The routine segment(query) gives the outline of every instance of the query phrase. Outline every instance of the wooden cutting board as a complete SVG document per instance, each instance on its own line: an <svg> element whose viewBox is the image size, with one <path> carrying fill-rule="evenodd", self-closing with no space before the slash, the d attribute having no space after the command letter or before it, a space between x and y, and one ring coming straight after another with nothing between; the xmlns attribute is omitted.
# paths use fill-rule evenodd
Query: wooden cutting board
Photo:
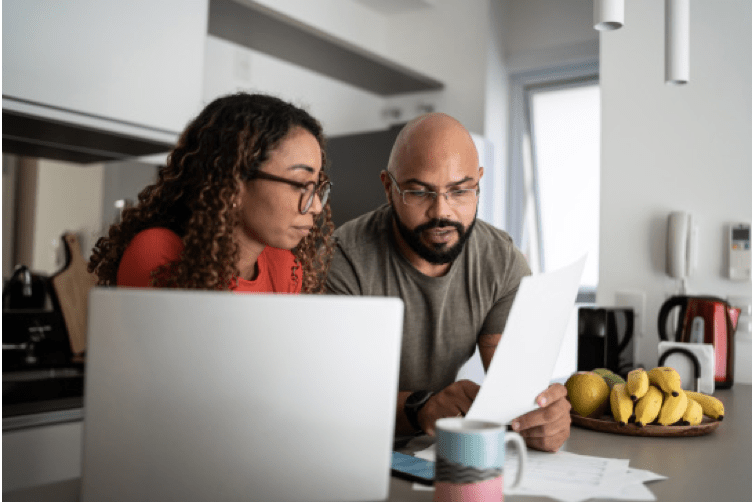
<svg viewBox="0 0 752 502"><path fill-rule="evenodd" d="M87 263L82 254L78 239L75 234L64 234L62 238L67 249L68 262L61 271L54 275L51 280L61 309L68 333L71 349L74 355L80 355L86 350L86 342L88 307L88 291L97 283L97 275L87 272Z"/></svg>

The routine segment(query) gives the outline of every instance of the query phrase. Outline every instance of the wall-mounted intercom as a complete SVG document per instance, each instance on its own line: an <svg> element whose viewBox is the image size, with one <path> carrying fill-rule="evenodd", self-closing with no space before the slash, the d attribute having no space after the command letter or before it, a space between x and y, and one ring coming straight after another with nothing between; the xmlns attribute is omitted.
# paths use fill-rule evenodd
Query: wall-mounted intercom
<svg viewBox="0 0 752 502"><path fill-rule="evenodd" d="M693 218L691 214L687 212L677 211L669 214L667 232L667 274L671 277L679 279L685 279L690 276L696 267L697 261L697 227L693 223Z"/></svg>
<svg viewBox="0 0 752 502"><path fill-rule="evenodd" d="M752 280L752 268L751 227L750 223L735 223L730 225L728 234L729 238L728 245L728 274L730 279L742 281L747 280Z"/></svg>

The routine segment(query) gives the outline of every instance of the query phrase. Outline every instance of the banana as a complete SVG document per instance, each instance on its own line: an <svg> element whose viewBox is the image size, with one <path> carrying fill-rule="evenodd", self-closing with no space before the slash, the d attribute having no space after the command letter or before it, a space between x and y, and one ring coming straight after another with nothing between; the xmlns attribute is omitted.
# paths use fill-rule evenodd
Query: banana
<svg viewBox="0 0 752 502"><path fill-rule="evenodd" d="M621 425L626 425L633 413L634 404L626 390L626 384L616 384L611 391L610 399L611 409L615 420Z"/></svg>
<svg viewBox="0 0 752 502"><path fill-rule="evenodd" d="M697 425L701 423L703 414L702 408L700 404L693 399L688 397L688 402L686 410L681 419L684 425Z"/></svg>
<svg viewBox="0 0 752 502"><path fill-rule="evenodd" d="M713 396L697 392L689 391L685 391L688 397L699 403L702 409L703 414L715 419L722 420L724 416L724 406L722 402Z"/></svg>
<svg viewBox="0 0 752 502"><path fill-rule="evenodd" d="M614 385L621 383L625 383L624 379L610 370L606 368L597 368L591 371L599 375L605 380L609 387L609 390L613 389Z"/></svg>
<svg viewBox="0 0 752 502"><path fill-rule="evenodd" d="M647 372L642 368L637 368L637 369L630 371L627 376L627 389L633 401L636 401L643 397L648 391L650 384Z"/></svg>
<svg viewBox="0 0 752 502"><path fill-rule="evenodd" d="M637 402L635 406L635 425L640 427L652 423L658 416L663 404L663 394L661 390L653 385L649 385L646 392Z"/></svg>
<svg viewBox="0 0 752 502"><path fill-rule="evenodd" d="M681 381L679 373L673 367L657 367L647 371L650 384L657 386L665 393L671 394L674 397L678 397L681 390Z"/></svg>
<svg viewBox="0 0 752 502"><path fill-rule="evenodd" d="M661 425L670 425L674 424L680 420L686 411L688 400L687 395L683 390L679 389L676 396L672 394L664 393L664 401L657 419L657 422Z"/></svg>

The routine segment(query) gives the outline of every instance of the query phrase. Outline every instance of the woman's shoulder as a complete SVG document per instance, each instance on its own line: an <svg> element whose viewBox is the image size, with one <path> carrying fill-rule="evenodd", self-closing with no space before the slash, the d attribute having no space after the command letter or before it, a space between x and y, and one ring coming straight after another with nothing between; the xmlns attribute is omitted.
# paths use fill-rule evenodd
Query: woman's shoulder
<svg viewBox="0 0 752 502"><path fill-rule="evenodd" d="M121 286L146 287L151 284L151 273L163 265L178 260L183 249L182 239L175 233L167 228L155 227L140 231L133 237L123 253L118 269L117 284Z"/></svg>
<svg viewBox="0 0 752 502"><path fill-rule="evenodd" d="M141 231L136 234L130 242L128 247L148 248L161 247L183 247L182 240L180 236L171 230L163 227L153 227Z"/></svg>

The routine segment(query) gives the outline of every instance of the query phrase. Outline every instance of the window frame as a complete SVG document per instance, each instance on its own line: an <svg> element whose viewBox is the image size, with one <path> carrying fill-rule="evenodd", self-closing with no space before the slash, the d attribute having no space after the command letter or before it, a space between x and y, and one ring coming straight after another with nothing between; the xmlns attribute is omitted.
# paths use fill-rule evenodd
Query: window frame
<svg viewBox="0 0 752 502"><path fill-rule="evenodd" d="M571 88L599 83L599 63L597 58L577 63L517 73L510 76L510 127L509 164L507 190L506 230L522 250L529 250L531 257L530 265L534 272L545 269L542 234L540 193L538 186L538 171L535 148L535 132L531 114L531 106L532 96L537 92ZM577 299L578 303L595 303L596 287L580 287ZM534 223L534 236L524 221L532 216ZM532 192L530 201L527 196L528 182ZM526 162L530 163L529 175L525 167ZM531 180L526 182L526 175L531 176ZM532 210L534 215L528 214Z"/></svg>

